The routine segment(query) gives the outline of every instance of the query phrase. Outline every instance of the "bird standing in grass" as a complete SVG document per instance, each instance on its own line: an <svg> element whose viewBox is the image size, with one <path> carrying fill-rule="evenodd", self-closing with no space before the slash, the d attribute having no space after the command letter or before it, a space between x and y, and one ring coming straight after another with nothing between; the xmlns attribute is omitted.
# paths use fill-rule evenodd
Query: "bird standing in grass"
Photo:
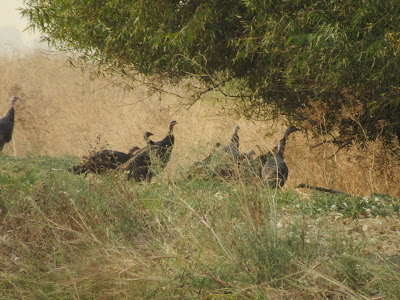
<svg viewBox="0 0 400 300"><path fill-rule="evenodd" d="M91 155L87 157L83 157L82 162L76 166L72 167L71 171L76 174L86 174L90 172L100 174L108 170L115 170L123 164L127 162L140 148L136 146L131 148L128 153L112 150L103 150L96 152ZM153 134L149 132L144 132L144 138L148 145L154 142L148 138Z"/></svg>
<svg viewBox="0 0 400 300"><path fill-rule="evenodd" d="M276 153L267 160L263 166L261 173L262 180L267 183L268 183L271 188L275 188L277 187L281 188L285 183L287 179L289 170L286 163L283 157L288 136L299 129L293 126L289 126L286 130L283 138L279 142L277 146Z"/></svg>
<svg viewBox="0 0 400 300"><path fill-rule="evenodd" d="M221 144L217 142L214 147L206 158L201 161L193 163L186 174L187 179L188 178L192 178L194 174L195 175L201 175L199 174L205 175L206 171L208 171L209 166L211 162L212 158L216 151L220 146Z"/></svg>
<svg viewBox="0 0 400 300"><path fill-rule="evenodd" d="M227 153L236 159L238 159L240 155L239 154L239 139L238 132L240 128L239 125L235 125L233 134L230 142L227 146L223 147L221 151Z"/></svg>
<svg viewBox="0 0 400 300"><path fill-rule="evenodd" d="M234 132L230 141L228 145L224 146L221 150L215 152L211 159L210 167L208 169L211 176L216 176L214 175L220 176L226 178L230 178L235 177L238 169L240 158L239 148L239 144L240 138L239 140L238 132L240 128L239 125L235 125Z"/></svg>
<svg viewBox="0 0 400 300"><path fill-rule="evenodd" d="M132 147L128 153L112 150L105 149L94 153L87 157L84 156L81 163L77 165L72 167L71 171L75 174L84 174L86 175L90 172L100 174L108 170L114 170L130 159L134 153L141 149L136 146Z"/></svg>
<svg viewBox="0 0 400 300"><path fill-rule="evenodd" d="M174 135L173 130L175 125L178 124L176 121L171 121L169 125L169 130L167 135L160 141L151 143L149 142L147 146L143 148L133 155L131 159L123 165L120 169L122 171L128 171L128 180L133 178L136 182L145 181L150 182L153 175L157 174L163 170L170 159L171 154L174 144Z"/></svg>
<svg viewBox="0 0 400 300"><path fill-rule="evenodd" d="M6 143L7 143L11 141L14 125L14 121L15 109L14 111L15 102L20 99L19 98L15 96L14 96L11 101L11 107L7 113L4 117L0 119L0 156L2 153L3 148Z"/></svg>

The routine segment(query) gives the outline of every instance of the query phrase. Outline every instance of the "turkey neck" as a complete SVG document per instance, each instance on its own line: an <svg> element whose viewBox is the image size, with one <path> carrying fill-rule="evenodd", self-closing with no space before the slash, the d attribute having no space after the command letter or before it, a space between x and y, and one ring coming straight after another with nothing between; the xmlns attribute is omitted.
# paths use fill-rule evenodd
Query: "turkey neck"
<svg viewBox="0 0 400 300"><path fill-rule="evenodd" d="M12 106L4 118L8 118L10 120L8 121L14 122L14 116L15 112L14 110L14 106Z"/></svg>
<svg viewBox="0 0 400 300"><path fill-rule="evenodd" d="M278 145L278 152L277 152L276 156L280 156L283 160L284 149L285 150L286 139L285 138L281 140L280 141Z"/></svg>
<svg viewBox="0 0 400 300"><path fill-rule="evenodd" d="M235 130L231 140L231 144L233 144L238 147L239 145L239 138L238 133L239 127L237 126L235 126Z"/></svg>
<svg viewBox="0 0 400 300"><path fill-rule="evenodd" d="M231 140L231 144L236 146L237 148L239 145L239 137L236 133L232 138Z"/></svg>
<svg viewBox="0 0 400 300"><path fill-rule="evenodd" d="M170 129L167 135L164 139L160 141L160 145L165 147L169 147L173 145L174 143L174 138L173 129Z"/></svg>

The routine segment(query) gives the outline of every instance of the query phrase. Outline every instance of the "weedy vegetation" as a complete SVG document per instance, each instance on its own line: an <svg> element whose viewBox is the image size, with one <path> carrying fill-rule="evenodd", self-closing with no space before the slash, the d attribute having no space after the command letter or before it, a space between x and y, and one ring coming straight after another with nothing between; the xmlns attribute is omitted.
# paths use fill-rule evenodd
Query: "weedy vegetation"
<svg viewBox="0 0 400 300"><path fill-rule="evenodd" d="M79 160L72 156L56 158L46 156L17 158L5 155L0 157L0 294L3 299L28 298L87 299L111 297L120 299L143 298L153 299L178 298L273 298L291 299L330 298L370 299L376 297L395 299L400 297L399 278L400 258L398 254L400 243L399 200L385 195L375 195L365 198L314 192L305 196L290 190L271 190L255 182L212 180L197 178L188 179L181 175L166 179L159 176L150 184L136 184L122 179L114 174L77 176L67 171L68 167ZM379 224L388 225L382 234Z"/></svg>
<svg viewBox="0 0 400 300"><path fill-rule="evenodd" d="M1 59L0 67L3 85L0 89L2 94L1 111L7 111L10 97L18 94L23 100L17 104L13 140L4 147L4 154L0 158L0 299L40 298L75 299L113 298L117 299L220 298L301 299L320 298L343 299L400 298L399 275L400 258L399 183L400 176L398 155L379 140L366 144L363 150L353 147L340 151L322 138L312 138L304 131L291 135L285 152L285 159L290 170L288 181L282 190L271 190L246 177L233 181L185 176L191 164L205 158L218 141L224 146L228 142L235 124L240 124L240 152L253 149L257 152L272 150L282 135L286 125L252 122L221 114L218 96L212 104L196 103L187 110L179 106L171 94L149 97L144 87L138 87L131 91L125 91L100 79L90 81L88 75L69 67L62 55L52 56L37 53L20 58ZM179 120L175 130L175 143L170 162L162 173L154 177L151 184L135 184L116 174L78 176L66 171L92 150L107 148L124 151L134 146L144 147L143 131L152 131L155 141L165 136L170 120ZM342 191L348 194L335 195L295 188L301 182ZM223 105L229 111L229 102Z"/></svg>

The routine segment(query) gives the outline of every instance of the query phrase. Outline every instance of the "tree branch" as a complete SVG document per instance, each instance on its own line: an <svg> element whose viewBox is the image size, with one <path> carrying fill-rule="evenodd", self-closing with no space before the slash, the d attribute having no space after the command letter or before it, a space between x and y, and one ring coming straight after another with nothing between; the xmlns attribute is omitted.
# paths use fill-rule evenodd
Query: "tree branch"
<svg viewBox="0 0 400 300"><path fill-rule="evenodd" d="M326 192L333 194L342 194L351 196L350 194L340 191L332 189L315 186L310 185L303 183L300 184L295 187L298 188L306 188L315 190L319 191Z"/></svg>

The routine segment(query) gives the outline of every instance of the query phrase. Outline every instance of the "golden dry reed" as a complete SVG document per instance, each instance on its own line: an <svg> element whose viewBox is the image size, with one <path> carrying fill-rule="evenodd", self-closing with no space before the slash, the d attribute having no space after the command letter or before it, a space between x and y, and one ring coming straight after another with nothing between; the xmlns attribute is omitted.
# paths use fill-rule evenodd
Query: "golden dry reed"
<svg viewBox="0 0 400 300"><path fill-rule="evenodd" d="M233 116L221 115L220 104L214 102L218 97L213 96L213 102L206 96L188 109L179 105L179 98L169 93L160 93L150 96L145 86L138 85L135 89L127 91L105 79L90 80L89 75L76 68L70 66L66 57L60 54L38 52L20 57L2 57L0 61L0 112L3 116L9 108L11 97L15 95L23 99L16 104L16 116L13 139L4 149L5 154L19 157L29 155L46 155L55 156L72 155L81 156L87 154L96 147L127 151L133 146L144 146L143 131L149 131L154 134L153 139L158 140L165 136L170 120L177 120L179 124L175 128L176 142L172 156L164 175L170 177L185 171L193 162L203 158L216 142L229 143L235 124L240 124L240 148L242 152L252 149L258 154L260 148L266 151L273 148L282 136L287 124L283 122L267 123L247 121ZM369 195L373 193L387 193L393 195L400 195L400 165L398 157L390 155L388 150L378 141L370 144L364 152L353 147L348 151L341 151L334 156L335 148L327 143L313 149L323 138L311 138L304 132L296 132L289 139L286 149L285 158L289 168L289 179L284 189L292 189L300 182L339 190L356 195ZM184 90L176 87L167 90L174 93L184 95Z"/></svg>

